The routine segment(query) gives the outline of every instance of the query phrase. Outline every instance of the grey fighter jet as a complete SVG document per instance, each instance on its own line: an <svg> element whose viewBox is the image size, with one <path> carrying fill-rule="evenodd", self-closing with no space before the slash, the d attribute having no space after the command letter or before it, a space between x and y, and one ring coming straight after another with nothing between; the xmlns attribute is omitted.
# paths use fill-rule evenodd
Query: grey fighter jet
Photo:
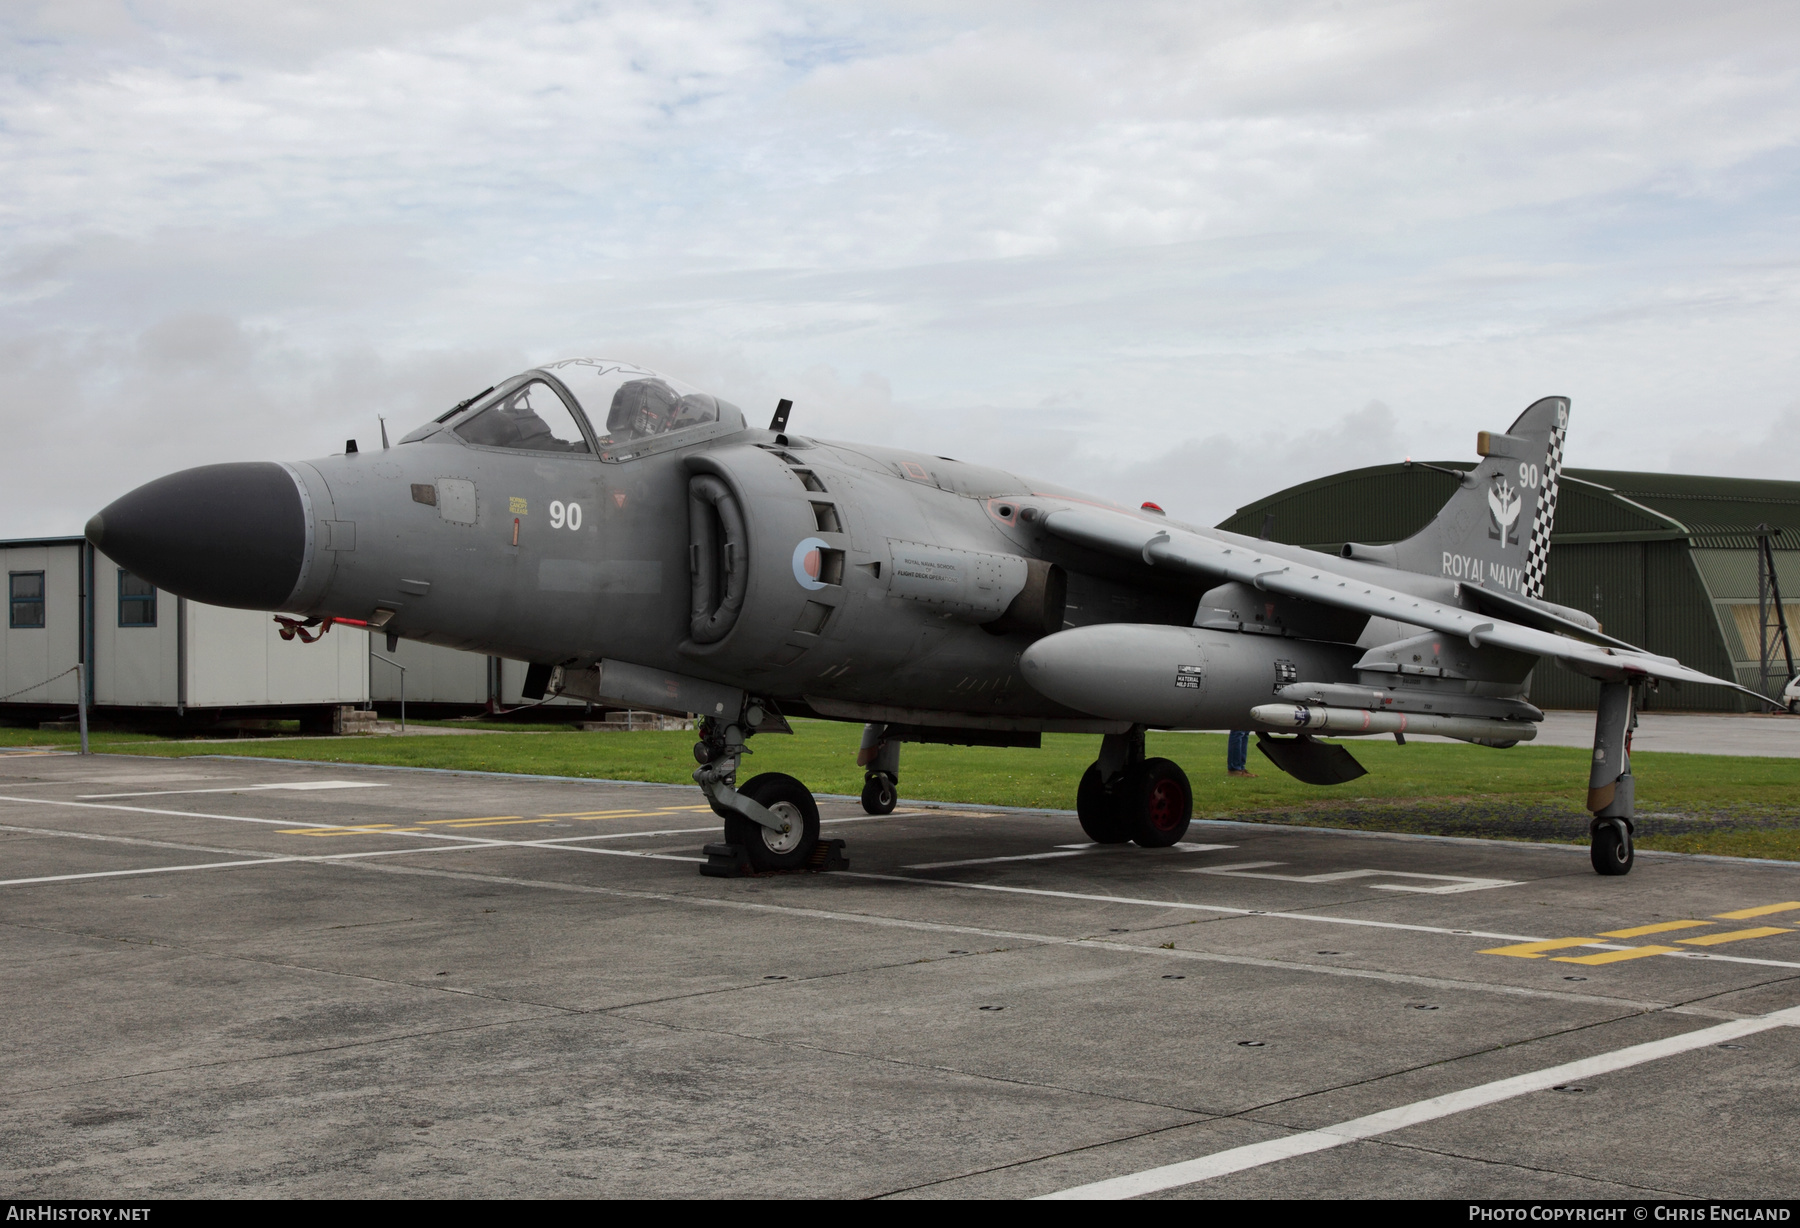
<svg viewBox="0 0 1800 1228"><path fill-rule="evenodd" d="M123 496L89 521L87 538L141 578L198 602L284 613L301 631L337 620L399 637L530 662L527 696L561 693L609 705L697 715L696 781L723 822L728 859L758 870L807 867L820 852L818 809L803 783L775 772L737 781L750 739L800 715L863 723L864 807L891 811L906 741L1035 747L1045 731L1099 734L1100 749L1075 798L1082 828L1097 842L1168 846L1184 837L1193 808L1189 782L1175 762L1145 756L1146 729L1255 729L1266 757L1303 782L1329 786L1364 774L1348 750L1324 736L1439 734L1501 749L1531 739L1543 714L1527 700L1532 671L1546 657L1602 683L1588 793L1595 870L1624 875L1633 864L1630 740L1638 688L1664 680L1734 686L1606 635L1590 615L1541 600L1570 404L1557 396L1533 403L1506 431L1479 434L1479 460L1435 519L1412 539L1385 546L1347 545L1339 557L1195 526L994 469L927 454L815 439L788 432L785 400L766 429L751 427L737 406L631 363L576 358L527 371L469 399L387 448L302 462L215 464L162 477Z"/></svg>

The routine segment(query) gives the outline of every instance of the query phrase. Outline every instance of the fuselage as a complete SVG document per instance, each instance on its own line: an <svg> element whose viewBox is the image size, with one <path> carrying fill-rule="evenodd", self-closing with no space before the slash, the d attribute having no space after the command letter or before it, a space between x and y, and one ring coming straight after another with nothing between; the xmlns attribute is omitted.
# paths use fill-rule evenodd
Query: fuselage
<svg viewBox="0 0 1800 1228"><path fill-rule="evenodd" d="M672 429L631 430L657 410L619 406L631 388L670 388L659 376L619 385L603 430L594 395L574 391L596 368L592 362L529 371L387 448L279 465L213 466L153 482L107 508L89 527L128 568L197 599L366 623L386 634L570 670L613 659L740 687L793 709L839 718L1040 729L1110 731L1135 700L1123 674L1108 704L1059 702L1020 665L1032 645L1097 627L1167 628L1141 634L1155 651L1139 653L1146 688L1169 689L1180 668L1195 671L1172 725L1243 728L1248 710L1298 674L1315 681L1350 681L1364 623L1275 633L1258 612L1205 626L1206 584L1192 577L1147 571L1043 533L1038 520L1054 508L1097 504L1160 524L1163 518L995 469L922 453L820 440L748 427L734 406L690 393L655 422L698 419ZM576 421L562 442L524 402L553 405L546 388L567 404ZM1453 584L1381 568L1382 574L1453 601ZM1310 552L1181 526L1292 557ZM1084 645L1099 631L1061 641L1078 670ZM234 590L234 578L256 572L255 592ZM228 479L243 489L230 497L213 489ZM292 590L274 598L290 565Z"/></svg>

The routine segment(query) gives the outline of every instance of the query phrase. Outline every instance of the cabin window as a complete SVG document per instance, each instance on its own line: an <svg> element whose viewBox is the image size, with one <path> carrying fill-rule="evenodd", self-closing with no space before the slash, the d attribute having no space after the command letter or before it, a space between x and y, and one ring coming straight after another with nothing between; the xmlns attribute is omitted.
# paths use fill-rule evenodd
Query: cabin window
<svg viewBox="0 0 1800 1228"><path fill-rule="evenodd" d="M455 427L455 433L473 445L545 452L590 454L591 450L585 435L565 402L548 384L540 380L532 380L495 398Z"/></svg>
<svg viewBox="0 0 1800 1228"><path fill-rule="evenodd" d="M9 573L10 627L14 629L41 628L45 626L45 573L41 571Z"/></svg>
<svg viewBox="0 0 1800 1228"><path fill-rule="evenodd" d="M118 627L152 626L157 626L157 590L155 586L123 569L118 570Z"/></svg>

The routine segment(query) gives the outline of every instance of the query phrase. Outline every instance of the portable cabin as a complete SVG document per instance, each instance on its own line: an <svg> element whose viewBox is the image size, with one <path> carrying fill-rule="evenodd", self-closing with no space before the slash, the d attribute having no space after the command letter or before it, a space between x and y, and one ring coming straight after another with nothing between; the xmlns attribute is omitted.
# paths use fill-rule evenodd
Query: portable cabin
<svg viewBox="0 0 1800 1228"><path fill-rule="evenodd" d="M95 709L181 717L192 722L227 717L299 718L312 727L342 728L344 708L369 701L370 645L367 631L339 625L315 644L283 639L271 614L210 606L166 594L121 568L81 537L0 541L0 569L6 574L8 610L0 629L0 720L67 715L77 700L74 666L85 663L89 704Z"/></svg>

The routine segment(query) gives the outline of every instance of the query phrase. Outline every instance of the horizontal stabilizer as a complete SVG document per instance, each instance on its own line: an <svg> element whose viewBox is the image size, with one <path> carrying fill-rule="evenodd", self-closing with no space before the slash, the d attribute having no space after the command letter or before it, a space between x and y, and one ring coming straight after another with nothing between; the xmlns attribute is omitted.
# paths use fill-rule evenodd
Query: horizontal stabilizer
<svg viewBox="0 0 1800 1228"><path fill-rule="evenodd" d="M1550 603L1518 596L1498 590L1469 586L1465 590L1481 612L1506 618L1523 626L1569 636L1585 642L1641 653L1647 651L1627 642L1605 634L1597 628L1584 625L1559 612L1565 607L1552 607Z"/></svg>

